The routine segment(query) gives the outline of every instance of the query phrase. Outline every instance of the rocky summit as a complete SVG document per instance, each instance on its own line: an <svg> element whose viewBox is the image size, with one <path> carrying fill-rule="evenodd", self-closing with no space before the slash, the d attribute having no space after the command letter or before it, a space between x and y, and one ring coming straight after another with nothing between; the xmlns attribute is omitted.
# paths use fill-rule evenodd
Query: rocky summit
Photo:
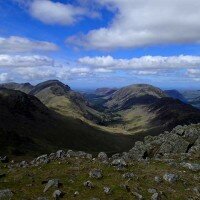
<svg viewBox="0 0 200 200"><path fill-rule="evenodd" d="M133 199L194 199L196 200L200 198L200 128L200 124L185 126L177 126L170 132L165 132L157 136L146 136L143 141L136 142L133 148L126 152L114 154L109 156L104 152L100 152L95 155L81 151L67 150L69 151L59 150L53 153L42 155L32 160L22 161L19 162L12 160L1 158L0 171L0 199L36 199L40 200L57 199L79 199L90 200L98 199L102 200L111 199L122 199L126 200Z"/></svg>

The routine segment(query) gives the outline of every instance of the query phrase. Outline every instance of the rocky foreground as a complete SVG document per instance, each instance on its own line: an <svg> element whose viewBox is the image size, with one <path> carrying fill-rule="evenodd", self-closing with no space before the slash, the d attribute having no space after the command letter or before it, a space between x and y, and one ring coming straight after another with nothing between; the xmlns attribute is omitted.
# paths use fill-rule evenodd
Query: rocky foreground
<svg viewBox="0 0 200 200"><path fill-rule="evenodd" d="M200 199L200 124L187 126L178 126L170 132L166 132L158 136L153 137L149 136L145 137L144 141L136 142L134 147L130 151L108 157L106 153L100 152L95 158L90 154L81 151L77 152L70 150L66 151L60 150L55 153L40 156L29 162L25 161L18 163L13 161L9 161L7 157L1 157L0 172L0 199L35 199L39 200L56 199L84 199L88 200L109 199L121 200L136 199L150 199L154 200L165 199L174 199L187 200Z"/></svg>

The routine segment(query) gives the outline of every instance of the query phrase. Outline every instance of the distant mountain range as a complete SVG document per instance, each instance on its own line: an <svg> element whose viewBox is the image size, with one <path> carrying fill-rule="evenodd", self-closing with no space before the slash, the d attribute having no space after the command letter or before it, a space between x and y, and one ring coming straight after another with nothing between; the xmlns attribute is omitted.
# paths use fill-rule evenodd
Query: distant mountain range
<svg viewBox="0 0 200 200"><path fill-rule="evenodd" d="M15 83L9 83L0 85L0 108L1 112L0 119L0 151L13 155L29 155L56 150L59 148L68 148L93 152L98 151L115 152L125 150L130 148L136 140L141 139L147 135L158 135L161 131L170 130L177 125L195 123L200 122L200 110L178 99L185 99L176 91L164 91L151 85L143 84L132 85L119 89L113 89L105 88L96 90L94 94L81 94L72 90L69 86L64 84L57 80L50 80L34 86L28 83L21 84Z"/></svg>

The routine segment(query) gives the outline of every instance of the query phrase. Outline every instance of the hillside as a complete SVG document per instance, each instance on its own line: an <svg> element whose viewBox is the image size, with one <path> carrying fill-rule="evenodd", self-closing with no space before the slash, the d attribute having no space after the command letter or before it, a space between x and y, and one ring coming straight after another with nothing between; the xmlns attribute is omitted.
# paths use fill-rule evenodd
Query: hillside
<svg viewBox="0 0 200 200"><path fill-rule="evenodd" d="M35 199L39 200L56 199L62 199L105 200L109 199L114 200L150 199L154 200L163 199L175 199L179 200L192 199L196 200L200 198L199 186L200 165L199 161L200 157L199 151L200 147L200 124L186 126L178 126L170 132L166 132L154 137L145 137L144 141L137 142L132 149L126 152L109 156L104 152L101 152L95 157L82 151L78 152L70 150L66 151L60 150L54 153L42 155L30 161L27 161L0 163L0 196L9 199L14 199L18 200L25 199Z"/></svg>
<svg viewBox="0 0 200 200"><path fill-rule="evenodd" d="M200 122L200 111L195 108L176 99L170 98L166 95L164 91L150 85L141 84L137 85L133 85L120 89L113 94L107 101L103 106L107 107L106 112L110 113L113 117L111 123L106 125L117 128L126 130L128 134L133 134L138 133L145 134L143 133L155 134L162 130L169 130L175 126L181 124L185 124L196 123Z"/></svg>
<svg viewBox="0 0 200 200"><path fill-rule="evenodd" d="M179 91L175 90L165 90L164 92L170 97L176 99L177 99L183 102L187 103L187 101L184 97Z"/></svg>
<svg viewBox="0 0 200 200"><path fill-rule="evenodd" d="M33 95L40 99L42 103L43 103L48 107L61 114L65 116L68 116L84 120L86 119L97 122L102 120L101 119L101 114L96 111L97 110L92 109L88 103L81 94L78 93L72 90L71 90L69 86L64 84L57 80L50 80L41 83L37 85L31 90L29 94Z"/></svg>
<svg viewBox="0 0 200 200"><path fill-rule="evenodd" d="M125 148L125 149L132 144L132 140L128 137L108 133L91 126L80 120L69 117L64 117L49 109L39 101L36 97L17 91L0 88L0 108L1 112L0 119L0 150L1 154L16 155L22 156L29 155L29 156L52 151L59 148L68 148L80 150L84 150L94 152L104 149L106 152L120 151Z"/></svg>
<svg viewBox="0 0 200 200"><path fill-rule="evenodd" d="M141 104L149 104L155 101L155 99L159 98L166 97L166 95L163 91L158 88L154 87L150 85L144 84L135 84L137 85L132 85L122 88L117 91L112 95L111 96L109 100L105 105L110 109L115 110L121 110L130 108L134 105Z"/></svg>
<svg viewBox="0 0 200 200"><path fill-rule="evenodd" d="M12 82L8 83L0 84L0 87L3 87L9 89L17 90L21 91L25 93L28 93L35 87L29 83L21 83L21 84L19 83Z"/></svg>

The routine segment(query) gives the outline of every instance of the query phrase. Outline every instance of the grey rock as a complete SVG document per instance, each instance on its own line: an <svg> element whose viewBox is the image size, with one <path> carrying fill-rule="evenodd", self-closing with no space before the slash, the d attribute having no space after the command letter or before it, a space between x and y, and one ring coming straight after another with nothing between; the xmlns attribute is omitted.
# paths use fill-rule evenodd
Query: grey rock
<svg viewBox="0 0 200 200"><path fill-rule="evenodd" d="M61 199L59 198L62 197L62 192L59 190L55 190L53 193L53 198L57 200Z"/></svg>
<svg viewBox="0 0 200 200"><path fill-rule="evenodd" d="M90 171L89 174L90 178L92 178L99 179L103 177L102 170L100 169L94 169Z"/></svg>
<svg viewBox="0 0 200 200"><path fill-rule="evenodd" d="M90 188L90 189L94 188L94 184L90 181L86 181L86 183L85 181L83 185L86 187Z"/></svg>
<svg viewBox="0 0 200 200"><path fill-rule="evenodd" d="M151 195L151 200L158 200L159 199L159 195L156 191L156 193L153 193L152 197Z"/></svg>
<svg viewBox="0 0 200 200"><path fill-rule="evenodd" d="M149 188L148 191L149 193L153 193L152 194L157 192L157 190L152 188Z"/></svg>
<svg viewBox="0 0 200 200"><path fill-rule="evenodd" d="M37 200L48 200L48 198L44 197L38 197Z"/></svg>
<svg viewBox="0 0 200 200"><path fill-rule="evenodd" d="M111 188L107 187L104 187L103 189L105 194L109 195L110 194L112 193Z"/></svg>
<svg viewBox="0 0 200 200"><path fill-rule="evenodd" d="M133 173L128 172L126 173L125 173L121 176L125 179L130 179L134 178L135 175Z"/></svg>
<svg viewBox="0 0 200 200"><path fill-rule="evenodd" d="M74 192L74 197L78 196L79 194L79 192L77 191Z"/></svg>
<svg viewBox="0 0 200 200"><path fill-rule="evenodd" d="M67 157L76 157L76 152L72 151L73 150L68 150L66 154Z"/></svg>
<svg viewBox="0 0 200 200"><path fill-rule="evenodd" d="M193 171L197 171L195 172L200 171L200 164L194 163L187 163L183 162L182 164L181 162L181 166L183 166L183 167Z"/></svg>
<svg viewBox="0 0 200 200"><path fill-rule="evenodd" d="M98 159L101 161L107 161L108 159L108 157L106 153L104 152L100 152L98 155Z"/></svg>
<svg viewBox="0 0 200 200"><path fill-rule="evenodd" d="M4 199L11 198L13 195L12 191L9 189L3 189L5 190L0 190L0 199Z"/></svg>
<svg viewBox="0 0 200 200"><path fill-rule="evenodd" d="M179 177L178 175L170 173L166 173L165 175L164 173L163 179L168 182L172 183L177 181Z"/></svg>
<svg viewBox="0 0 200 200"><path fill-rule="evenodd" d="M54 187L58 187L60 182L60 180L58 179L51 179L53 180L49 180L46 185L43 191L45 193L49 188Z"/></svg>
<svg viewBox="0 0 200 200"><path fill-rule="evenodd" d="M160 183L162 181L161 177L157 176L154 177L155 182Z"/></svg>
<svg viewBox="0 0 200 200"><path fill-rule="evenodd" d="M114 159L111 164L114 166L121 166L126 167L127 165L127 164L123 158L117 158L119 159Z"/></svg>
<svg viewBox="0 0 200 200"><path fill-rule="evenodd" d="M62 150L58 150L56 153L56 157L59 158L63 158L65 156L65 152Z"/></svg>
<svg viewBox="0 0 200 200"><path fill-rule="evenodd" d="M140 194L136 192L133 192L133 194L138 200L142 200L143 198L144 197Z"/></svg>
<svg viewBox="0 0 200 200"><path fill-rule="evenodd" d="M6 156L2 156L4 157L0 157L0 162L4 163L8 163L9 161L8 157Z"/></svg>

